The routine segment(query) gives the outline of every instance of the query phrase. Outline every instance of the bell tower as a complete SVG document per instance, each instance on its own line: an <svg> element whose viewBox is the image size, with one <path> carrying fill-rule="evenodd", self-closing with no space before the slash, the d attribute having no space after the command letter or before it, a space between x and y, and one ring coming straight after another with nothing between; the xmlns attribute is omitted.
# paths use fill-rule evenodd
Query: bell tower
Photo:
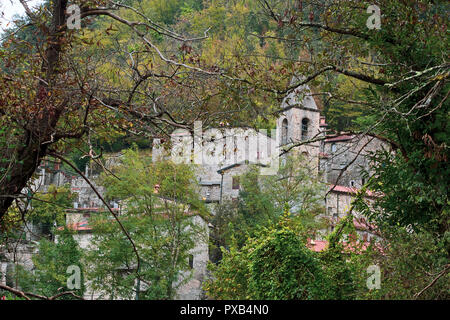
<svg viewBox="0 0 450 320"><path fill-rule="evenodd" d="M318 164L320 143L319 141L314 142L315 139L319 138L321 134L320 129L320 112L318 106L319 100L314 98L313 90L308 85L303 85L298 87L288 94L283 100L281 107L282 111L277 121L278 141L281 148L284 146L288 147L294 145L298 145L291 150L291 152L297 152L306 156L313 165Z"/></svg>

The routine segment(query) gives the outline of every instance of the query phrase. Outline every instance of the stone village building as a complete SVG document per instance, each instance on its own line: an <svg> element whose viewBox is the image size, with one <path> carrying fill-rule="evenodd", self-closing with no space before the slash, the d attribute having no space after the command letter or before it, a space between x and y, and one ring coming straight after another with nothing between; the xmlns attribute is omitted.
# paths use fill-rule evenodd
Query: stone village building
<svg viewBox="0 0 450 320"><path fill-rule="evenodd" d="M217 161L211 164L202 163L197 166L197 175L202 199L213 208L213 204L229 199L238 199L240 186L239 176L249 169L250 164L257 163L266 168L273 159L278 160L280 148L292 148L289 153L300 153L308 159L307 164L318 173L322 173L324 181L329 187L329 191L324 198L324 204L326 215L330 222L330 232L339 219L345 216L357 191L366 182L362 174L363 170L371 170L368 155L372 152L381 148L386 148L386 144L378 138L366 135L329 135L325 118L320 115L321 102L308 86L304 85L298 88L285 97L281 105L282 112L276 123L276 131L270 137L265 133L242 129L239 134L245 138L240 141L227 140L228 136L218 129L208 131L222 136L222 144L218 153L213 147L210 151L214 153ZM36 190L45 191L49 184L61 185L69 183L73 192L78 193L78 199L74 204L74 208L67 213L67 221L77 232L75 238L83 249L88 248L91 236L88 218L103 208L101 201L81 177L67 175L56 165L50 170L44 162L34 183ZM207 275L206 267L209 259L207 238L205 241L198 241L196 246L192 251L192 276L190 281L178 290L177 299L203 299L202 282ZM31 256L36 250L32 243L36 238L27 234L27 239L17 247L20 252L9 251L5 248L0 248L0 259L1 283L7 283L7 272L12 263L20 263L32 268ZM355 212L355 226L362 239L368 240L376 236L372 226L367 223ZM156 161L167 156L159 144L159 140L155 138L151 157ZM173 141L195 143L195 137L190 140L190 133L176 131L172 136ZM326 247L326 243L321 239L315 239L310 242L311 249L319 251ZM196 223L207 226L201 217L196 217ZM118 203L111 203L113 210L120 210ZM85 299L97 298L91 293L87 293ZM258 142L256 147L254 141L264 141L262 149ZM90 175L91 168L86 167L86 175ZM210 142L215 139L214 134L209 136ZM98 186L98 190L103 193L105 188ZM220 141L216 140L214 146L220 145ZM374 195L366 194L369 198Z"/></svg>

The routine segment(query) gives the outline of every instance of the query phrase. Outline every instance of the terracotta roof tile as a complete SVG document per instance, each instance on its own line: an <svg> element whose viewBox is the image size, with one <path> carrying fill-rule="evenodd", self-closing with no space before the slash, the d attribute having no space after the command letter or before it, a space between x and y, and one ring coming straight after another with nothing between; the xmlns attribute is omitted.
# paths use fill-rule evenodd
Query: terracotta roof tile
<svg viewBox="0 0 450 320"><path fill-rule="evenodd" d="M331 142L341 142L350 140L354 138L354 136L352 135L339 135L341 136L337 136L325 139L325 141L326 143Z"/></svg>

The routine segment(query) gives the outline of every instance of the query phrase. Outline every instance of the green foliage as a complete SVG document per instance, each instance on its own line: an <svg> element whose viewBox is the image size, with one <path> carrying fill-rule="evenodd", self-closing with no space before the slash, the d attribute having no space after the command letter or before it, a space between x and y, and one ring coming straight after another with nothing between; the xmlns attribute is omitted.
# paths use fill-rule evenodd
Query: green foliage
<svg viewBox="0 0 450 320"><path fill-rule="evenodd" d="M323 114L325 115L327 123L334 131L358 131L361 127L359 123L368 116L367 111L367 106L356 103L351 103L347 101L365 101L365 92L368 85L364 82L349 78L342 75L334 76L329 75L324 84L324 88L335 95L336 99L327 99L324 107Z"/></svg>
<svg viewBox="0 0 450 320"><path fill-rule="evenodd" d="M344 217L344 218L340 219L337 225L336 225L331 233L327 235L327 239L331 248L338 248L342 249L341 245L340 244L344 237L344 235L355 234L356 234L356 232L355 227L353 221L353 214L349 214Z"/></svg>
<svg viewBox="0 0 450 320"><path fill-rule="evenodd" d="M46 193L39 192L35 194L31 203L32 209L28 219L33 223L49 226L56 222L58 226L65 225L65 214L67 209L72 207L75 196L71 191L69 185L57 187L54 185L50 185Z"/></svg>
<svg viewBox="0 0 450 320"><path fill-rule="evenodd" d="M331 297L326 289L325 278L321 269L319 260L315 257L313 252L306 247L306 242L300 238L298 234L287 226L284 226L267 234L264 240L256 245L250 256L249 298L254 299L263 299L278 300L283 299L296 300L327 299Z"/></svg>
<svg viewBox="0 0 450 320"><path fill-rule="evenodd" d="M361 201L358 208L367 216L380 225L386 223L393 226L408 226L416 231L425 230L443 235L448 227L449 212L448 207L448 195L445 184L434 184L439 182L441 175L448 175L448 168L443 172L438 172L429 167L432 165L432 160L421 160L417 157L410 159L410 163L406 163L399 155L395 156L386 152L382 153L381 152L374 157L376 165L374 168L379 175L371 178L368 182L368 188L374 191L382 193L382 197L377 198L374 205L369 205ZM421 166L428 167L428 171L435 171L433 174L435 183L429 183L425 177L414 170L412 162L423 161Z"/></svg>
<svg viewBox="0 0 450 320"><path fill-rule="evenodd" d="M274 226L262 229L252 238L248 238L245 245L239 249L235 240L231 245L229 250L223 249L223 258L219 265L210 265L214 278L206 283L205 288L209 296L214 299L323 299L333 299L341 298L346 289L338 287L333 281L342 277L338 275L333 275L329 269L324 269L320 256L307 247L305 229L287 214ZM329 256L322 262L329 263Z"/></svg>
<svg viewBox="0 0 450 320"><path fill-rule="evenodd" d="M244 246L240 249L235 241L231 242L228 249L222 247L220 248L222 252L221 256L223 257L220 264L216 265L211 263L208 266L212 273L213 278L208 280L204 284L204 289L206 290L208 297L213 299L232 300L241 300L248 299L249 258L251 246Z"/></svg>
<svg viewBox="0 0 450 320"><path fill-rule="evenodd" d="M249 170L240 177L241 185L238 202L234 205L225 201L216 208L216 214L212 221L216 228L213 237L217 238L216 246L228 246L232 234L240 246L244 244L248 236L253 237L260 228L276 224L286 210L290 211L295 219L307 230L312 238L322 224L316 217L324 211L323 204L324 185L320 182L320 178L305 164L305 159L299 155L289 156L281 165L277 174L272 176L260 176L258 166L251 166Z"/></svg>
<svg viewBox="0 0 450 320"><path fill-rule="evenodd" d="M231 298L386 298L409 299L429 284L448 264L450 251L448 181L448 151L450 133L448 123L448 1L377 1L383 14L381 30L368 30L366 26L368 1L326 1L324 9L320 1L176 0L122 1L136 7L158 24L172 27L181 34L200 35L211 26L207 39L180 44L153 31L145 35L171 59L226 75L219 79L203 77L182 67L176 74L123 25L101 17L74 37L69 33L63 46L74 50L62 53L61 60L71 63L58 65L58 70L64 70L63 82L69 86L69 98L61 91L52 91L48 106L64 105L68 99L72 103L61 112L63 120L40 121L55 110L37 102L36 79L42 79L42 54L48 47L40 23L35 23L8 31L11 39L3 42L0 51L0 67L4 75L0 92L0 187L3 195L18 192L24 187L11 179L31 170L20 167L30 154L25 143L43 132L31 130L30 123L53 123L42 131L77 132L88 99L75 100L80 82L84 91L101 83L106 92L115 92L124 102L129 98L127 90L134 87L137 73L157 75L159 81L139 84L127 104L143 113L153 114L153 109L146 109L149 97L158 97L172 123L188 123L200 114L210 121L219 123L273 125L272 116L279 106L279 95L294 76L309 76L324 67L333 66L329 71L339 71L339 75L322 74L309 84L329 94L323 111L335 130L364 130L383 136L393 149L374 154L372 171L366 175L367 188L378 195L369 201L361 197L354 207L377 225L384 241L381 252L375 245L363 254L344 253L340 244L342 233L335 231L329 236L330 248L318 255L306 250L304 237L313 236L318 227L315 217L320 213L320 185L297 165L285 165L278 176L261 179L255 168L242 178L242 191L237 206L226 204L218 208L212 224L217 227L213 245L223 248L224 258L214 271L217 278L208 288L212 297ZM125 208L123 224L135 240L142 255L142 270L134 270L137 261L129 242L115 223L105 214L95 220L95 242L99 249L89 253L94 286L112 296L133 297L137 275L150 284L142 296L146 298L173 298L172 286L180 271L186 270L186 257L195 237L194 227L185 216L185 210L206 214L198 196L191 168L170 163L152 164L135 151L126 151L123 167L114 171L119 178L104 176L108 200L121 201ZM95 151L104 150L116 151L128 146L134 140L119 130L130 130L129 115L92 105L88 120ZM36 196L52 203L33 201L31 219L35 223L61 223L63 208L71 204L70 191L52 189L49 193ZM56 261L64 261L64 248L42 240L42 255L35 260L42 279L47 279L51 286L39 289L50 294L62 280ZM377 262L383 270L382 290L368 291L365 285L365 267ZM444 275L420 297L448 299L448 275ZM12 207L2 221L2 231L15 229L21 218L18 208ZM345 32L334 32L298 25L302 22L317 22ZM85 152L73 151L70 156L81 170L86 164ZM293 225L284 225L280 217L286 209L292 212ZM389 83L381 86L357 78L354 73ZM350 216L337 227L350 233L353 221ZM125 8L119 14L133 21L139 17ZM38 22L50 22L49 10L42 10ZM70 149L70 143L60 142L54 149ZM74 76L71 70L89 70ZM272 5L275 15L263 5ZM137 63L132 73L126 68ZM160 185L158 195L154 194L156 184ZM146 147L146 141L134 141ZM149 130L148 122L140 127ZM315 276L308 278L306 269ZM162 124L156 116L154 124Z"/></svg>
<svg viewBox="0 0 450 320"><path fill-rule="evenodd" d="M16 266L16 276L18 281L18 285L25 291L30 292L49 297L65 291L73 291L77 296L82 296L85 290L82 252L78 244L74 239L71 231L65 229L57 233L57 241L53 242L46 239L40 239L38 247L38 253L32 257L34 268L31 272L20 266ZM72 275L67 273L67 268L72 265L80 267L81 272L80 289L69 289L67 286L67 280ZM69 295L64 295L59 299L66 299L70 300L75 298Z"/></svg>
<svg viewBox="0 0 450 320"><path fill-rule="evenodd" d="M120 215L121 222L130 235L138 250L140 266L137 270L138 261L132 245L119 226L108 214L103 214L89 221L94 226L92 244L95 249L88 252L87 259L89 267L88 276L92 281L92 288L99 291L102 296L112 299L116 297L131 299L135 297L138 280L140 281L139 299L170 299L174 298L176 288L185 283L190 277L180 278L182 272L190 272L188 263L190 250L205 237L206 227L199 216L206 215L206 210L200 201L192 169L186 165L179 165L169 162L152 163L150 157L141 154L136 150L130 149L125 152L120 164L113 169L115 176L102 175L102 184L106 186L106 195L108 200L120 201L123 211Z"/></svg>
<svg viewBox="0 0 450 320"><path fill-rule="evenodd" d="M351 255L350 262L353 278L356 284L354 295L361 299L405 299L448 300L450 295L448 267L448 251L428 232L412 232L398 226L384 229L383 234L384 239L371 245L363 255ZM371 265L376 265L380 268L381 274L380 290L367 290L366 285L367 277L366 268Z"/></svg>

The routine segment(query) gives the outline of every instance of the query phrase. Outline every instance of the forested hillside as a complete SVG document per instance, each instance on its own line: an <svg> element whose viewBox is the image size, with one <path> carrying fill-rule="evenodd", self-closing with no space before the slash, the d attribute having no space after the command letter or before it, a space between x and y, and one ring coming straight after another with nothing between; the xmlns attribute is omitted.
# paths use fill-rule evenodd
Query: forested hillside
<svg viewBox="0 0 450 320"><path fill-rule="evenodd" d="M449 47L448 26L450 7L447 1L259 0L46 0L36 7L28 7L24 1L14 1L16 6L24 6L26 14L17 18L0 37L0 246L25 237L23 227L29 222L46 224L47 238L39 242L39 254L33 258L36 272L15 268L23 283L0 287L10 296L43 299L56 296L67 275L55 266L78 263L86 265L85 277L92 277L94 286L114 297L134 298L136 281L148 287L141 299L174 299L177 275L190 270L189 250L195 247L195 233L202 234L185 218L195 212L212 226L209 241L211 277L204 283L204 298L221 299L449 299L450 241L449 180ZM261 179L256 168L240 177L239 198L218 204L212 212L201 203L193 167L167 163L155 166L149 159L153 142L160 138L165 149L171 150L171 133L179 128L194 133L195 121L201 121L203 128L233 128L276 129L277 119L289 109L281 107L284 97L295 92L300 100L311 95L329 125L326 134L290 142L287 161L283 161L277 176ZM386 147L370 154L370 170L362 172L364 179L345 217L325 237L328 246L320 253L308 249L308 244L324 227L317 218L327 209L322 202L328 186L307 171L301 156L289 153L290 149L325 140L327 136L366 135L379 139ZM106 187L102 204L106 213L95 220L94 240L103 251L83 253L65 227L65 215L72 205L70 188L56 187L47 192L30 192L44 161L57 162L67 175L82 177L88 164L104 169L98 181ZM369 224L377 227L378 240L359 248L347 249L348 235L355 234L352 213L361 214ZM370 289L366 284L368 266L377 265L382 271L382 288ZM121 199L132 207L127 218L120 219L109 203ZM125 154L123 166L107 166L107 154ZM125 265L131 270L122 279L114 273ZM84 295L84 287L63 297L74 298ZM161 259L149 247L169 253ZM166 205L167 212L155 219L153 215ZM295 91L305 85L312 90L308 93ZM382 14L367 9L374 4ZM52 241L59 234L61 243Z"/></svg>

